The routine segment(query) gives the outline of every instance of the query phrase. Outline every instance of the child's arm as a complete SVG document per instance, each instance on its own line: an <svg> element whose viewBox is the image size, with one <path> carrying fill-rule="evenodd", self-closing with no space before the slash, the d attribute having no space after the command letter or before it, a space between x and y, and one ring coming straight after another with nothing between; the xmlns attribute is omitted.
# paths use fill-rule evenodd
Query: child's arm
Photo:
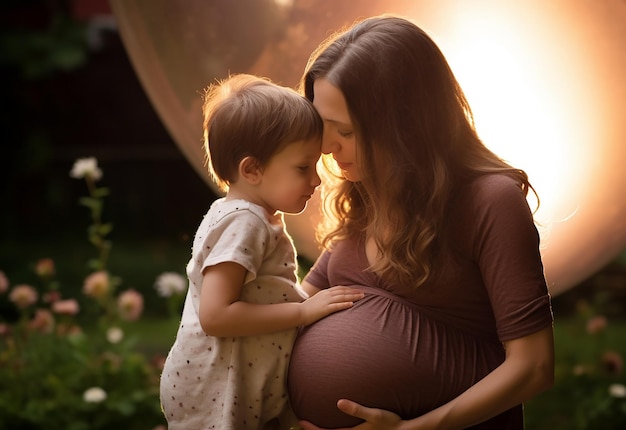
<svg viewBox="0 0 626 430"><path fill-rule="evenodd" d="M354 301L359 300L365 296L359 290L340 286L323 290L301 303L293 302L266 305L249 303L239 300L247 269L237 263L225 262L206 268L204 272L199 308L200 325L206 334L221 337L230 337L247 336L271 333L310 324L331 313L351 307Z"/></svg>
<svg viewBox="0 0 626 430"><path fill-rule="evenodd" d="M302 281L300 285L301 290L302 290L307 294L307 298L313 297L316 294L321 291L321 289L314 286L310 283L306 281Z"/></svg>

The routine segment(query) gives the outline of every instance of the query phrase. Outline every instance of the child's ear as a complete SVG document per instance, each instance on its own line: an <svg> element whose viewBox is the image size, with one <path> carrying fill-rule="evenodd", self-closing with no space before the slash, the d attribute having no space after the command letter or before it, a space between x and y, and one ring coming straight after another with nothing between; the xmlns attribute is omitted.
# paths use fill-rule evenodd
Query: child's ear
<svg viewBox="0 0 626 430"><path fill-rule="evenodd" d="M256 185L260 182L263 172L262 166L261 166L256 158L251 156L247 156L239 162L239 177L252 185Z"/></svg>

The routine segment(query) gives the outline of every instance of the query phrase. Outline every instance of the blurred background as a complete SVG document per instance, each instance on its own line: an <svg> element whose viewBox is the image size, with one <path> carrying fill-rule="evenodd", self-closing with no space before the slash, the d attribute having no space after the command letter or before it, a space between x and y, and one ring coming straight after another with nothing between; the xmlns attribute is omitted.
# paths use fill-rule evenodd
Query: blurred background
<svg viewBox="0 0 626 430"><path fill-rule="evenodd" d="M116 19L108 0L5 0L0 7L0 69L3 80L0 122L2 129L0 160L0 268L15 281L28 282L34 260L49 256L59 261L57 269L71 288L79 287L87 271L79 257L92 252L86 240L86 229L89 223L87 209L76 202L86 191L85 184L68 176L76 158L94 156L105 174L99 184L112 190L103 207L105 220L115 225L111 235L114 247L111 257L111 271L122 273L124 282L143 291L151 291L154 276L165 270L183 272L190 247L190 239L201 217L216 196L196 164L188 162L159 117L139 80L120 35ZM626 298L626 256L623 252L555 300L555 309L566 313L581 298L595 298L597 291L609 292L616 314L623 314ZM200 143L201 130L198 123L197 138Z"/></svg>
<svg viewBox="0 0 626 430"><path fill-rule="evenodd" d="M159 119L138 80L121 41L108 1L7 0L0 5L0 68L2 83L0 126L2 130L0 152L0 267L14 283L27 283L33 279L32 269L38 258L54 258L64 289L79 289L88 270L84 261L95 252L87 241L89 213L77 200L88 193L84 181L70 178L69 173L76 158L95 156L104 174L98 185L111 189L104 203L104 220L113 223L110 270L121 275L124 284L146 292L147 302L154 294L153 281L164 270L184 272L191 244L190 240L202 216L215 197L213 191L185 159Z"/></svg>
<svg viewBox="0 0 626 430"><path fill-rule="evenodd" d="M184 274L194 232L216 194L203 175L202 160L192 158L171 131L187 125L163 122L164 113L175 98L154 99L159 90L158 70L144 61L139 74L111 6L126 7L161 5L159 13L167 17L167 7L189 13L192 7L216 7L208 16L219 35L202 26L205 16L186 16L203 29L206 37L226 40L234 53L241 42L233 26L222 20L219 11L266 19L260 12L268 1L187 0L183 2L143 0L3 0L0 4L0 226L0 268L11 285L39 283L34 269L42 258L52 258L63 297L80 296L84 279L91 271L85 262L98 253L87 239L90 212L77 201L88 193L85 181L70 178L69 172L77 158L95 157L104 174L98 185L111 191L104 199L103 221L113 223L108 270L121 279L122 289L133 288L144 294L144 319L139 324L139 351L160 356L169 350L179 318L155 292L155 278L164 271ZM575 195L604 195L609 202L591 199L593 211L575 210L570 216L587 215L587 225L561 235L573 239L586 239L587 245L560 262L552 254L551 261L563 276L576 272L575 283L559 290L553 299L557 348L557 381L555 388L527 405L528 429L623 429L626 421L626 381L622 367L626 346L626 251L623 247L625 195L623 141L615 131L618 153L594 166L599 170L620 171L606 186L593 183L584 191L582 169L601 148L592 141L593 154L580 153L577 161L564 156L576 152L576 133L566 138L560 153L547 154L535 173L552 175L547 183L556 187L564 185L557 172L568 167L573 175L567 188ZM228 53L211 44L212 63L202 65L223 72L231 63L260 72L273 68L286 85L303 68L310 49L293 49L300 43L316 44L328 33L318 25L312 34L303 26L305 16L337 29L343 18L353 13L355 5L378 14L388 6L389 1L337 1L325 9L316 0L272 1L272 8L294 5L290 18L297 22L280 35L288 42L275 44L268 49L246 43L246 49L257 51L256 64L226 57ZM543 40L527 22L528 52L539 43L552 46L564 59L612 45L624 46L623 24L617 23L620 34L609 34L602 44L581 35L573 41L560 34ZM588 70L568 68L566 73L558 73L543 64L512 78L522 80L530 75L550 88L536 87L537 94L548 91L570 94L574 74L589 82ZM191 41L183 20L158 20L156 14L145 17L153 30L153 43L175 55L184 55L168 43L165 31L182 31L179 36ZM607 21L617 16L606 11L620 10L626 18L626 1L605 0L596 2L576 2ZM484 15L460 15L451 20L435 7L421 12L437 15L464 38L464 26L483 21ZM624 91L623 76L613 70L597 81L603 85L588 90L589 95ZM538 131L512 129L506 122L516 115L504 114L498 118L506 137L520 137L519 147L528 153L527 142ZM528 124L553 121L521 86L510 99L530 98ZM623 98L618 98L619 109L603 104L599 116L623 133ZM187 151L201 141L199 110L192 106L189 111ZM585 121L589 107L571 97L566 107L581 110L578 119L562 122L566 130ZM17 320L16 308L0 293L0 322ZM590 253L611 246L610 259L585 260ZM133 45L134 61L151 48L135 38ZM176 73L178 88L202 86L186 79L185 71ZM589 14L572 15L556 9L551 12L584 23ZM519 3L507 12L512 20L526 9ZM161 418L156 397L150 401L156 422ZM429 3L394 0L394 5L415 6ZM495 84L493 97L509 95ZM497 52L499 65L507 61L506 52ZM188 106L198 102L200 94L193 91ZM468 64L478 64L477 56L467 55ZM269 41L276 35L259 27ZM484 99L486 104L503 109L491 99ZM477 67L477 76L482 76L485 67ZM547 113L562 113L562 106ZM492 136L502 141L496 129ZM605 193L610 188L617 198ZM49 369L42 363L44 376Z"/></svg>

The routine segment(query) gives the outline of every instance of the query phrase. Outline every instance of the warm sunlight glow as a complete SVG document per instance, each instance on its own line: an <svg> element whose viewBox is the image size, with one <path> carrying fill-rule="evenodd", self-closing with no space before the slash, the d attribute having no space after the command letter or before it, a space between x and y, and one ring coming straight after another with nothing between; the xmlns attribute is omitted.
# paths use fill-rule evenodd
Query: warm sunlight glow
<svg viewBox="0 0 626 430"><path fill-rule="evenodd" d="M526 37L530 16L519 16L519 10L515 11L516 19L512 19L511 8L499 10L496 6L485 10L472 4L459 3L449 14L435 35L446 55L471 104L479 134L487 145L510 163L527 171L541 198L541 205L537 217L542 223L552 223L565 220L577 211L576 188L563 189L563 183L576 183L585 171L590 169L591 148L583 144L591 137L591 127L595 114L588 100L573 106L561 92L569 89L553 85L553 81L560 79L560 71L555 69L551 59L550 46L537 44L543 33L564 31L553 24L551 28L533 27L534 37ZM577 82L570 82L581 92L591 83L581 75ZM577 70L577 64L560 64L561 70Z"/></svg>
<svg viewBox="0 0 626 430"><path fill-rule="evenodd" d="M624 221L617 221L618 213L624 210L626 194L626 177L611 171L608 158L625 160L624 136L613 142L607 130L615 129L616 123L609 120L623 109L617 102L619 92L624 93L624 86L607 88L607 84L624 75L626 64L623 52L626 45L626 33L614 30L626 17L626 5L617 1L588 4L578 2L542 3L485 1L467 2L449 0L438 2L438 7L412 13L417 23L425 27L437 41L446 55L472 106L478 132L488 146L509 162L527 172L541 199L541 205L536 215L540 228L547 277L556 294L567 284L582 280L581 266L595 265L596 269L607 262L606 248L613 247L612 253L623 249ZM621 59L611 50L620 49ZM532 196L528 199L534 208L535 201Z"/></svg>
<svg viewBox="0 0 626 430"><path fill-rule="evenodd" d="M206 171L200 141L200 91L211 81L238 72L258 74L291 87L297 85L312 50L332 32L361 18L390 12L409 17L433 36L449 61L472 106L479 133L487 145L512 164L527 171L540 196L541 206L535 217L539 221L546 278L555 296L576 285L611 261L626 245L626 109L626 0L374 0L352 2L284 0L253 3L256 15L242 12L240 2L124 0L111 0L124 43L150 99L187 159L214 190ZM313 260L319 253L312 230L319 216L313 200L304 214L287 218L288 227L301 255Z"/></svg>

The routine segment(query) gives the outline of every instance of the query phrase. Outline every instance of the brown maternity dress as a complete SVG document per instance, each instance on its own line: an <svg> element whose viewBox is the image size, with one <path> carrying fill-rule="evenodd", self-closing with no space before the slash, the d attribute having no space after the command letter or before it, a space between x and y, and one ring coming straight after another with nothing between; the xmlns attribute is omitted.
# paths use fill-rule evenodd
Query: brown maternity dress
<svg viewBox="0 0 626 430"><path fill-rule="evenodd" d="M539 237L527 202L516 182L503 175L489 175L473 180L459 191L451 206L449 235L453 252L437 278L416 289L384 282L368 269L363 236L337 243L332 252L324 251L305 280L320 289L336 285L357 286L365 291L366 297L347 310L333 314L302 330L295 343L288 374L288 387L293 408L298 418L308 420L324 428L348 427L360 423L358 419L345 415L336 408L337 399L347 398L369 406L392 410L406 419L419 416L455 398L502 363L505 355L502 342L531 334L552 325L552 312L539 251ZM519 430L523 428L522 404L473 429Z"/></svg>

